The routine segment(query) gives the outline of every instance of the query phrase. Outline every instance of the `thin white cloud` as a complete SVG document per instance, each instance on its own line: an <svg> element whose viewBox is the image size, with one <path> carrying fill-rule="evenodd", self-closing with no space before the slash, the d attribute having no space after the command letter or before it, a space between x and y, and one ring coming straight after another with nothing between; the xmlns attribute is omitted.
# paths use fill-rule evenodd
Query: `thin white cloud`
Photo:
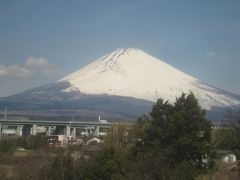
<svg viewBox="0 0 240 180"><path fill-rule="evenodd" d="M208 51L210 52L206 52L208 53L206 54L208 58L215 60L221 60L221 61L225 60L225 57L218 54L214 51Z"/></svg>
<svg viewBox="0 0 240 180"><path fill-rule="evenodd" d="M26 77L30 77L37 74L40 75L50 75L62 72L58 67L50 63L49 62L47 59L43 58L39 58L29 57L24 64L25 65L18 66L20 65L10 65L8 66L0 65L0 77L18 77L22 78Z"/></svg>
<svg viewBox="0 0 240 180"><path fill-rule="evenodd" d="M29 57L26 62L25 65L25 67L32 70L37 73L39 73L45 75L53 74L61 72L61 70L56 66L48 62L48 60L44 58L39 58Z"/></svg>
<svg viewBox="0 0 240 180"><path fill-rule="evenodd" d="M27 77L31 76L33 72L31 70L24 67L21 67L17 65L13 65L7 66L0 65L0 78L1 76L14 77Z"/></svg>

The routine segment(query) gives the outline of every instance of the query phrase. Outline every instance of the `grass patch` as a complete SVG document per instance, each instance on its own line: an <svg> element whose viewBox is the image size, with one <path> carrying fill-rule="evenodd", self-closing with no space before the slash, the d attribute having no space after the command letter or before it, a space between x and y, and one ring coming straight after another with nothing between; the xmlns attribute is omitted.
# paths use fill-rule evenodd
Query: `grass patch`
<svg viewBox="0 0 240 180"><path fill-rule="evenodd" d="M18 157L22 157L32 154L32 151L30 150L16 150L14 154L14 156Z"/></svg>

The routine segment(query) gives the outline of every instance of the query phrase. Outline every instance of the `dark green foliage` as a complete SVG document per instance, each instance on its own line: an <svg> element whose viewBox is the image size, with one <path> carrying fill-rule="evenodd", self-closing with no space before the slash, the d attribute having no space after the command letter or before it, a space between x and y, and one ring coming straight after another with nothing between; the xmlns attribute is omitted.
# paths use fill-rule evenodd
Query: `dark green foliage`
<svg viewBox="0 0 240 180"><path fill-rule="evenodd" d="M188 161L183 161L181 162L177 164L176 164L174 168L170 170L170 174L168 178L168 179L181 180L190 180L195 179L195 178L197 175L195 171L191 166Z"/></svg>
<svg viewBox="0 0 240 180"><path fill-rule="evenodd" d="M119 179L123 179L125 175L126 177L128 165L128 158L126 149L120 146L116 146L113 145L105 147L104 151L98 155L91 161L87 164L86 172L84 174L84 179L94 180L104 180Z"/></svg>
<svg viewBox="0 0 240 180"><path fill-rule="evenodd" d="M173 169L179 169L178 165L186 164L188 167L190 174L194 174L193 171L198 172L203 172L209 168L209 163L213 161L210 160L211 146L210 142L211 132L211 123L204 118L205 112L198 104L198 102L191 92L187 97L184 93L179 99L178 97L176 101L173 105L160 99L153 107L152 111L150 114L152 118L150 122L151 124L145 133L141 141L137 145L134 152L135 155L141 153L157 156L161 155L163 162ZM208 158L208 163L204 162Z"/></svg>
<svg viewBox="0 0 240 180"><path fill-rule="evenodd" d="M24 137L18 139L17 141L17 145L18 147L22 147L26 149L33 150L37 150L46 146L47 145L47 141L44 135L38 135L34 136Z"/></svg>
<svg viewBox="0 0 240 180"><path fill-rule="evenodd" d="M47 142L46 144L46 140L44 136L42 135L39 135L35 136L31 136L29 140L28 148L34 150L40 149L41 148L45 146L46 146Z"/></svg>
<svg viewBox="0 0 240 180"><path fill-rule="evenodd" d="M5 153L11 153L15 151L16 147L16 141L13 139L2 139L4 140L0 140L0 155L1 155Z"/></svg>
<svg viewBox="0 0 240 180"><path fill-rule="evenodd" d="M212 135L213 143L216 147L216 149L225 150L233 150L236 146L237 145L239 140L238 141L238 136L236 130L233 128L221 128L213 131Z"/></svg>
<svg viewBox="0 0 240 180"><path fill-rule="evenodd" d="M54 161L49 169L48 174L48 179L57 180L61 180L59 179L65 180L69 180L73 179L74 175L73 162L72 156L71 158L70 154L66 154L60 153L61 154L57 155Z"/></svg>
<svg viewBox="0 0 240 180"><path fill-rule="evenodd" d="M17 147L21 147L27 149L28 147L28 143L26 138L18 138L17 143Z"/></svg>
<svg viewBox="0 0 240 180"><path fill-rule="evenodd" d="M236 141L237 141L235 146L234 149L236 156L238 169L240 174L240 120L238 120L237 126L236 124L234 131L235 129L236 138L237 136ZM240 110L239 113L240 115Z"/></svg>
<svg viewBox="0 0 240 180"><path fill-rule="evenodd" d="M41 135L36 135L38 136L34 136L26 138L25 137L17 138L12 137L12 138L1 139L0 142L0 157L2 157L6 155L7 154L13 154L17 149L17 147L21 147L30 150L37 150L46 146L46 141L45 137Z"/></svg>

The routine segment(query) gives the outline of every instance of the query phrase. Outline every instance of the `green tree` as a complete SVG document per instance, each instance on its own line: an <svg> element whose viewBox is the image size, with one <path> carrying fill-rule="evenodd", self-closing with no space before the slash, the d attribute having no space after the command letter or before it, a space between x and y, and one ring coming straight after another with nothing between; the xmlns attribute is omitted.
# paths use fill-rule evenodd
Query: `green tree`
<svg viewBox="0 0 240 180"><path fill-rule="evenodd" d="M16 149L16 143L15 139L3 139L1 140L0 141L0 156L5 154L6 153L13 153Z"/></svg>
<svg viewBox="0 0 240 180"><path fill-rule="evenodd" d="M160 157L162 162L171 169L178 169L184 165L187 164L189 172L193 177L193 171L197 172L201 172L208 169L212 162L210 158L211 152L211 123L205 119L205 111L201 109L201 108L192 92L188 95L183 94L178 98L177 98L175 103L171 104L167 101L165 102L160 98L155 105L154 105L149 119L150 125L143 134L142 141L138 142L135 149L135 155L139 157L139 154L147 154ZM180 169L186 169L185 167Z"/></svg>
<svg viewBox="0 0 240 180"><path fill-rule="evenodd" d="M236 146L238 142L239 141L237 136L237 132L235 128L222 128L214 130L213 129L212 137L213 135L212 139L213 143L216 147L216 149L225 150L233 150Z"/></svg>
<svg viewBox="0 0 240 180"><path fill-rule="evenodd" d="M236 156L237 160L237 164L239 172L240 174L240 110L239 112L239 116L238 121L235 127L235 131L236 135L237 139L236 137L237 141L235 145L234 148L234 149Z"/></svg>
<svg viewBox="0 0 240 180"><path fill-rule="evenodd" d="M47 143L45 136L41 135L35 135L37 136L32 136L27 139L27 148L29 149L36 150L44 147L48 144Z"/></svg>
<svg viewBox="0 0 240 180"><path fill-rule="evenodd" d="M122 146L111 144L113 145L107 145L103 151L90 161L87 164L83 177L83 179L96 180L105 180L122 179L126 179L127 172L128 168L128 150Z"/></svg>
<svg viewBox="0 0 240 180"><path fill-rule="evenodd" d="M46 164L46 167L42 167L40 174L41 179L61 180L70 180L75 179L75 174L74 161L70 154L71 153L65 152L64 151L59 153L58 153L56 157L54 159L52 163Z"/></svg>

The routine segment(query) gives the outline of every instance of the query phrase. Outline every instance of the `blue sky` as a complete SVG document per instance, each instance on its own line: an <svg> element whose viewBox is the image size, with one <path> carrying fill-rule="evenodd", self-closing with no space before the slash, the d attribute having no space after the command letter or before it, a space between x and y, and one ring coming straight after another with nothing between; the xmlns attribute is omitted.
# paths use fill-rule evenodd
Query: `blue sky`
<svg viewBox="0 0 240 180"><path fill-rule="evenodd" d="M0 0L0 96L5 96L17 93L29 88L55 81L95 60L100 57L118 48L139 48L163 60L177 68L209 84L240 95L240 10L240 0L234 0L164 0L92 0Z"/></svg>

